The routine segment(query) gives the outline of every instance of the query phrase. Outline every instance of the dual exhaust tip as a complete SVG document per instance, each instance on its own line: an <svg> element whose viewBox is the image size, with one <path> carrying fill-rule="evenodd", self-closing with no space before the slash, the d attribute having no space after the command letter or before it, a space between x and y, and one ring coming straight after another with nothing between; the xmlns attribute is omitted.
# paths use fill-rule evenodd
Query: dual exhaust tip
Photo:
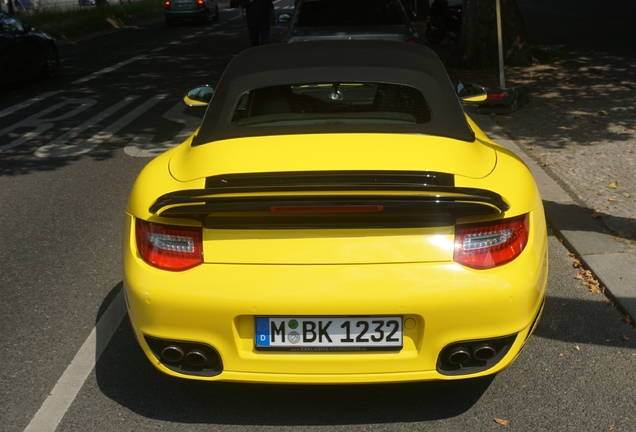
<svg viewBox="0 0 636 432"><path fill-rule="evenodd" d="M169 345L161 351L161 357L167 361L173 363L180 363L185 360L186 363L195 367L204 367L208 362L208 355L202 350L195 348L186 352L180 347L176 345Z"/></svg>
<svg viewBox="0 0 636 432"><path fill-rule="evenodd" d="M223 366L221 358L217 350L211 346L205 343L173 340L161 339L144 335L144 338L152 352L162 365L169 369L183 374L201 376L214 376L219 374L223 371Z"/></svg>
<svg viewBox="0 0 636 432"><path fill-rule="evenodd" d="M472 359L480 361L487 361L495 357L497 350L491 345L486 342L475 347L471 350L468 346L459 345L452 348L448 354L448 362L455 365L461 365L467 363Z"/></svg>
<svg viewBox="0 0 636 432"><path fill-rule="evenodd" d="M498 338L467 341L453 343L445 347L441 352L438 358L437 369L441 374L454 376L459 375L470 374L486 370L496 365L506 354L512 346L516 338L516 335L512 335Z"/></svg>

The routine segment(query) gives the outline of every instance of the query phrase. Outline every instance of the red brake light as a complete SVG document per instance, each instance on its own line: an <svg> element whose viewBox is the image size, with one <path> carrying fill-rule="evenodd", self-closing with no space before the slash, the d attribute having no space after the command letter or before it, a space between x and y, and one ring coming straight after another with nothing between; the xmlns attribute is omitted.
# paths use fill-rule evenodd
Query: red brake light
<svg viewBox="0 0 636 432"><path fill-rule="evenodd" d="M521 253L527 244L529 229L529 219L527 214L517 217L484 223L460 225L456 225L454 261L472 268L483 269L499 266L511 261Z"/></svg>
<svg viewBox="0 0 636 432"><path fill-rule="evenodd" d="M504 99L506 95L505 93L488 93L487 96L487 100L498 101L500 101Z"/></svg>
<svg viewBox="0 0 636 432"><path fill-rule="evenodd" d="M171 2L168 0L169 1L165 1L164 6L165 4L165 8L166 10L170 10Z"/></svg>
<svg viewBox="0 0 636 432"><path fill-rule="evenodd" d="M137 248L141 256L148 264L161 269L175 271L182 271L197 266L203 262L202 245L202 235L201 228L180 226L175 226L152 223L136 219L136 240Z"/></svg>
<svg viewBox="0 0 636 432"><path fill-rule="evenodd" d="M330 206L274 206L270 207L270 211L274 213L353 213L380 212L384 209L382 205L332 205Z"/></svg>
<svg viewBox="0 0 636 432"><path fill-rule="evenodd" d="M204 2L204 0L198 0L197 3L197 8L200 9L204 8L205 7Z"/></svg>

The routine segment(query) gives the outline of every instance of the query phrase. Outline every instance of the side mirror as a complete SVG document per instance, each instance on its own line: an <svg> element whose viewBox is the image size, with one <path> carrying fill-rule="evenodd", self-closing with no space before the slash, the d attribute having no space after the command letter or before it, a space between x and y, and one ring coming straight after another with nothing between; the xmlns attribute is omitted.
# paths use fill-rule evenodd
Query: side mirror
<svg viewBox="0 0 636 432"><path fill-rule="evenodd" d="M486 88L478 84L471 83L459 82L456 87L456 91L459 97L463 102L470 103L477 103L485 101L487 98L487 92Z"/></svg>
<svg viewBox="0 0 636 432"><path fill-rule="evenodd" d="M207 85L205 85L191 90L184 96L183 101L186 105L191 107L202 106L207 106L211 100L214 93L214 89Z"/></svg>
<svg viewBox="0 0 636 432"><path fill-rule="evenodd" d="M291 14L285 13L279 15L278 20L279 23L287 24L288 23L291 21Z"/></svg>

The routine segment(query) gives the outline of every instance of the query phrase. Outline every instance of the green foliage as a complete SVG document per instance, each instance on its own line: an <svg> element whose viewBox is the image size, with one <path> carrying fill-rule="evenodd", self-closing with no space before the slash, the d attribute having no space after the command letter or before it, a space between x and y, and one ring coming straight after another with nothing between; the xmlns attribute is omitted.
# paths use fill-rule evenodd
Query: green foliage
<svg viewBox="0 0 636 432"><path fill-rule="evenodd" d="M116 0L111 0L110 4L106 4L100 7L91 6L67 8L44 9L32 12L27 15L20 16L21 20L40 30L48 33L58 39L64 39L76 37L115 27L122 27L126 20L132 17L137 17L163 10L164 6L163 0L144 0L121 4Z"/></svg>

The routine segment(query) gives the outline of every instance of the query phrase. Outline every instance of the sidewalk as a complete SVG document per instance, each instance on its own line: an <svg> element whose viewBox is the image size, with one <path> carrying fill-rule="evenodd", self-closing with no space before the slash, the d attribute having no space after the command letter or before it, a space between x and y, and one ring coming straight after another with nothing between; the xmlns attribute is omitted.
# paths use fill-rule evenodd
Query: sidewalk
<svg viewBox="0 0 636 432"><path fill-rule="evenodd" d="M530 91L532 101L510 116L490 116L471 112L471 116L492 139L516 153L531 169L541 192L550 226L587 269L591 271L605 289L605 294L636 322L636 60L596 55L584 56L571 54L571 59L545 59L539 64L523 68L506 69L506 85L526 85ZM498 83L482 83L487 86Z"/></svg>

